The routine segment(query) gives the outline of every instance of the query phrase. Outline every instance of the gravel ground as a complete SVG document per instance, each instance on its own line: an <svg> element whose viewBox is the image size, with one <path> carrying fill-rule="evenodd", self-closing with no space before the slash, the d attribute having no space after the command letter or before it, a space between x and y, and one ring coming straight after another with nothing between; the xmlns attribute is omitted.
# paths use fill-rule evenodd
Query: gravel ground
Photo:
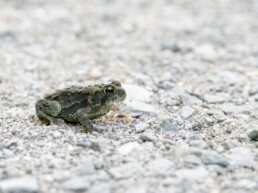
<svg viewBox="0 0 258 193"><path fill-rule="evenodd" d="M229 193L258 192L258 63L258 0L194 0L129 0L125 1L113 0L47 0L0 0L0 192L46 192L133 193L148 193L225 192ZM81 132L79 125L66 124L47 126L39 122L35 117L34 103L46 93L73 85L84 85L107 82L113 79L121 80L128 94L127 99L118 111L93 122L98 126L103 128L106 132L86 134Z"/></svg>

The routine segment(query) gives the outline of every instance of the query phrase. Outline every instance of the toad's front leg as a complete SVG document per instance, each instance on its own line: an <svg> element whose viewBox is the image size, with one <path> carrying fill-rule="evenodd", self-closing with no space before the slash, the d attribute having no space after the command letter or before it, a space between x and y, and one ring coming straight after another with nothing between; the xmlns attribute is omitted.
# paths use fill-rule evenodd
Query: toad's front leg
<svg viewBox="0 0 258 193"><path fill-rule="evenodd" d="M106 114L108 111L103 109L95 108L88 107L88 108L81 109L77 111L76 115L78 120L81 124L83 127L85 132L89 132L94 131L101 132L102 130L95 127L93 125L91 122L91 119L94 119L102 116Z"/></svg>

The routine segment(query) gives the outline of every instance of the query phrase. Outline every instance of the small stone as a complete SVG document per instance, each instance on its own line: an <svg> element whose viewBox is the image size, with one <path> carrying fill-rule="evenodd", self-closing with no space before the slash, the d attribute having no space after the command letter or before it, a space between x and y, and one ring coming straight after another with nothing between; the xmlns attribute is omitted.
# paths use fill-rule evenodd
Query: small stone
<svg viewBox="0 0 258 193"><path fill-rule="evenodd" d="M199 168L191 169L182 169L175 171L176 176L180 179L182 180L195 181L201 181L205 179L209 175L208 171L205 168L201 167L197 167Z"/></svg>
<svg viewBox="0 0 258 193"><path fill-rule="evenodd" d="M210 117L205 117L204 119L207 124L209 125L213 125L215 122L214 118Z"/></svg>
<svg viewBox="0 0 258 193"><path fill-rule="evenodd" d="M26 53L34 57L42 59L46 59L50 58L51 55L49 54L48 49L43 46L44 45L38 44L33 44L35 45L30 45L24 48L25 53Z"/></svg>
<svg viewBox="0 0 258 193"><path fill-rule="evenodd" d="M11 166L7 166L6 168L5 166L4 173L7 179L8 178L16 178L21 177L26 175L26 172L24 171Z"/></svg>
<svg viewBox="0 0 258 193"><path fill-rule="evenodd" d="M206 94L204 97L205 101L212 104L215 103L222 103L226 102L229 98L229 95L225 94L224 95L222 94L218 95Z"/></svg>
<svg viewBox="0 0 258 193"><path fill-rule="evenodd" d="M60 187L67 190L78 191L82 191L88 189L89 185L89 181L88 183L87 179L80 177L77 177L70 179L64 182L60 185Z"/></svg>
<svg viewBox="0 0 258 193"><path fill-rule="evenodd" d="M246 133L243 133L239 134L238 138L241 142L244 141L249 141L250 139Z"/></svg>
<svg viewBox="0 0 258 193"><path fill-rule="evenodd" d="M258 93L258 82L254 84L250 87L249 92L250 95L254 95Z"/></svg>
<svg viewBox="0 0 258 193"><path fill-rule="evenodd" d="M206 152L208 153L204 153L201 158L202 159L202 163L203 163L207 165L219 165L223 167L227 167L229 164L228 160L222 155L219 154L215 152Z"/></svg>
<svg viewBox="0 0 258 193"><path fill-rule="evenodd" d="M166 119L162 121L161 126L162 127L164 131L173 132L177 131L178 130L176 126L175 125L174 121L171 119Z"/></svg>
<svg viewBox="0 0 258 193"><path fill-rule="evenodd" d="M201 140L191 140L189 143L190 146L195 147L201 149L206 149L208 147L206 142L204 140L200 139Z"/></svg>
<svg viewBox="0 0 258 193"><path fill-rule="evenodd" d="M183 108L182 106L181 116L186 119L187 119L193 115L195 111L194 109L188 106L184 106Z"/></svg>
<svg viewBox="0 0 258 193"><path fill-rule="evenodd" d="M71 175L69 171L65 171L61 170L60 171L56 171L53 173L53 177L55 181L60 182L62 182L69 179Z"/></svg>
<svg viewBox="0 0 258 193"><path fill-rule="evenodd" d="M82 140L78 141L77 140L76 145L84 148L90 147L91 143L91 142L87 140L83 140L81 141Z"/></svg>
<svg viewBox="0 0 258 193"><path fill-rule="evenodd" d="M184 162L187 163L193 164L196 165L200 165L202 163L200 158L197 156L193 154L191 154L184 157Z"/></svg>
<svg viewBox="0 0 258 193"><path fill-rule="evenodd" d="M253 190L257 189L257 185L258 185L256 181L251 180L247 179L240 179L242 180L237 180L239 181L235 182L235 184L238 190L240 189L245 190Z"/></svg>
<svg viewBox="0 0 258 193"><path fill-rule="evenodd" d="M220 71L214 75L208 78L210 79L207 79L215 85L219 85L224 84L222 85L230 86L240 83L239 78L240 78L239 75L233 72L229 71Z"/></svg>
<svg viewBox="0 0 258 193"><path fill-rule="evenodd" d="M171 90L170 89L168 93L171 98L178 98L181 94L183 97L186 93L184 92L186 92L184 87L175 85Z"/></svg>
<svg viewBox="0 0 258 193"><path fill-rule="evenodd" d="M89 193L111 193L113 192L109 189L112 189L108 186L104 184L101 184L98 183L89 187L91 188L86 192Z"/></svg>
<svg viewBox="0 0 258 193"><path fill-rule="evenodd" d="M4 147L8 149L12 149L12 147L14 147L18 145L17 140L15 139L13 139L8 142L9 143L3 144L3 148Z"/></svg>
<svg viewBox="0 0 258 193"><path fill-rule="evenodd" d="M57 131L56 130L53 134L53 137L56 139L60 139L62 136L61 132Z"/></svg>
<svg viewBox="0 0 258 193"><path fill-rule="evenodd" d="M93 174L95 172L95 168L93 163L91 161L87 161L83 163L78 166L75 170L76 174L81 176L86 175Z"/></svg>
<svg viewBox="0 0 258 193"><path fill-rule="evenodd" d="M194 96L187 94L181 94L180 97L180 99L183 105L188 106L186 105L191 105L195 104L200 105L204 102L202 100Z"/></svg>
<svg viewBox="0 0 258 193"><path fill-rule="evenodd" d="M145 133L143 134L142 134L138 137L144 142L148 142L148 141L152 142L156 142L158 139L156 136L150 133Z"/></svg>
<svg viewBox="0 0 258 193"><path fill-rule="evenodd" d="M195 53L197 55L198 55L204 59L204 60L211 61L215 60L216 56L217 55L215 50L213 46L209 44L205 44L207 45L201 45L197 47L196 46Z"/></svg>
<svg viewBox="0 0 258 193"><path fill-rule="evenodd" d="M14 154L15 153L11 150L5 148L2 150L4 157L9 158L13 156Z"/></svg>
<svg viewBox="0 0 258 193"><path fill-rule="evenodd" d="M109 182L111 178L110 179L110 175L106 172L106 168L104 172L104 170L100 170L100 171L94 174L85 176L86 179L90 184L98 182Z"/></svg>
<svg viewBox="0 0 258 193"><path fill-rule="evenodd" d="M142 185L135 185L135 186L127 188L125 192L126 193L147 193L148 191L148 186Z"/></svg>
<svg viewBox="0 0 258 193"><path fill-rule="evenodd" d="M250 129L246 132L247 136L252 140L258 141L258 126L253 127L255 128Z"/></svg>
<svg viewBox="0 0 258 193"><path fill-rule="evenodd" d="M110 175L112 177L117 180L126 179L132 176L138 172L141 168L140 164L138 163L127 163L125 164L124 164L120 166L114 167L109 169L108 172Z"/></svg>
<svg viewBox="0 0 258 193"><path fill-rule="evenodd" d="M150 175L155 176L168 176L173 170L172 168L174 167L174 163L167 159L163 158L160 158L149 162L147 168L148 166L148 169L150 173Z"/></svg>
<svg viewBox="0 0 258 193"><path fill-rule="evenodd" d="M23 176L25 177L17 178L13 178L0 181L0 191L3 192L37 192L39 191L39 187L38 184L37 179L31 176Z"/></svg>
<svg viewBox="0 0 258 193"><path fill-rule="evenodd" d="M149 104L143 102L137 101L131 101L126 99L125 102L125 103L127 106L126 108L131 111L136 112L142 112L151 114L155 114L158 113L157 109L153 106Z"/></svg>
<svg viewBox="0 0 258 193"><path fill-rule="evenodd" d="M224 121L228 118L227 117L224 113L223 111L217 110L210 110L206 113L211 116L215 119L218 121L216 122L220 122L219 123Z"/></svg>
<svg viewBox="0 0 258 193"><path fill-rule="evenodd" d="M103 145L98 142L94 141L92 141L89 146L92 150L101 152L101 151L105 150L104 149Z"/></svg>
<svg viewBox="0 0 258 193"><path fill-rule="evenodd" d="M101 70L102 69L97 68L93 68L89 73L90 80L91 79L99 79L102 75L103 74Z"/></svg>
<svg viewBox="0 0 258 193"><path fill-rule="evenodd" d="M225 141L223 145L226 150L228 150L239 146L240 144L237 140L231 139L229 139Z"/></svg>
<svg viewBox="0 0 258 193"><path fill-rule="evenodd" d="M0 39L9 38L7 37L11 38L14 38L15 37L14 33L7 27L2 25L0 27Z"/></svg>
<svg viewBox="0 0 258 193"><path fill-rule="evenodd" d="M139 133L145 131L149 126L149 124L145 123L140 123L136 125L135 128L136 132Z"/></svg>
<svg viewBox="0 0 258 193"><path fill-rule="evenodd" d="M223 105L222 103L221 109L226 115L230 115L236 113L237 107L235 104L229 103L224 103Z"/></svg>
<svg viewBox="0 0 258 193"><path fill-rule="evenodd" d="M119 147L117 151L121 154L125 155L129 154L134 151L137 150L141 150L142 148L140 144L136 142L129 142L125 144L123 144L123 145Z"/></svg>
<svg viewBox="0 0 258 193"><path fill-rule="evenodd" d="M133 118L136 118L137 119L141 117L141 113L139 113L135 112L131 114L132 119Z"/></svg>
<svg viewBox="0 0 258 193"><path fill-rule="evenodd" d="M135 85L128 84L124 84L123 87L126 91L127 97L127 99L136 100L142 102L149 102L151 97L152 93L145 89L145 88Z"/></svg>
<svg viewBox="0 0 258 193"><path fill-rule="evenodd" d="M224 154L225 156L229 161L231 166L235 168L239 168L244 167L249 168L253 168L255 164L254 161L255 156L256 154L250 148L242 147L237 147L229 150Z"/></svg>
<svg viewBox="0 0 258 193"><path fill-rule="evenodd" d="M181 49L178 45L177 43L171 43L167 44L169 43L164 43L163 45L162 43L161 50L169 50L176 53L176 52L180 52L181 50Z"/></svg>

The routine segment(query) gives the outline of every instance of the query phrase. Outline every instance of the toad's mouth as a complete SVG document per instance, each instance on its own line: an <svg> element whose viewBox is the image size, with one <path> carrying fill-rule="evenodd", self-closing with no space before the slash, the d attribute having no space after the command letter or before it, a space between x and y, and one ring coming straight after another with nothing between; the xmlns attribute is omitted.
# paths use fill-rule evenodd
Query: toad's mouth
<svg viewBox="0 0 258 193"><path fill-rule="evenodd" d="M101 103L104 105L109 105L122 103L125 99L127 97L125 96L121 97L118 97L114 99L109 99L107 98L103 99Z"/></svg>

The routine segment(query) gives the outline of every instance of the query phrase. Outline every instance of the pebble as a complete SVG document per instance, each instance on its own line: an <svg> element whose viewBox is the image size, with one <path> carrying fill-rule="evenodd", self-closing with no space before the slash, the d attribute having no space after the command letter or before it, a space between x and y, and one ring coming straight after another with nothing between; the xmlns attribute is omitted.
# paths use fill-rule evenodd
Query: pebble
<svg viewBox="0 0 258 193"><path fill-rule="evenodd" d="M167 176L173 172L174 163L167 159L163 158L160 158L149 162L147 167L149 171L150 175L155 176L163 176L161 177Z"/></svg>
<svg viewBox="0 0 258 193"><path fill-rule="evenodd" d="M230 86L234 85L239 84L241 85L243 81L243 80L240 74L236 73L237 72L227 71L221 71L214 76L210 77L210 80L215 84L223 84L223 86Z"/></svg>
<svg viewBox="0 0 258 193"><path fill-rule="evenodd" d="M13 156L14 154L15 153L11 150L5 148L1 151L3 152L3 156L6 158L9 158Z"/></svg>
<svg viewBox="0 0 258 193"><path fill-rule="evenodd" d="M85 176L85 177L90 184L98 182L107 182L111 180L109 179L111 179L109 174L107 173L106 168L105 170L101 170L96 173L93 173L95 174Z"/></svg>
<svg viewBox="0 0 258 193"><path fill-rule="evenodd" d="M137 150L141 150L142 148L140 144L136 142L129 142L125 144L123 144L123 145L119 147L117 151L121 154L125 155L129 154L134 151Z"/></svg>
<svg viewBox="0 0 258 193"><path fill-rule="evenodd" d="M132 119L133 118L137 118L136 119L140 118L142 114L140 113L135 112L131 114Z"/></svg>
<svg viewBox="0 0 258 193"><path fill-rule="evenodd" d="M139 124L135 125L135 131L138 133L145 131L149 126L149 124L145 123L137 123Z"/></svg>
<svg viewBox="0 0 258 193"><path fill-rule="evenodd" d="M229 161L222 155L215 152L208 152L204 153L201 157L202 163L203 163L207 165L218 165L223 167L227 167L229 165Z"/></svg>
<svg viewBox="0 0 258 193"><path fill-rule="evenodd" d="M136 184L135 186L127 188L125 192L126 193L147 193L148 191L148 186L139 184L140 185Z"/></svg>
<svg viewBox="0 0 258 193"><path fill-rule="evenodd" d="M175 52L180 52L181 50L181 49L177 43L171 42L173 43L163 43L161 46L161 50L167 50L177 53Z"/></svg>
<svg viewBox="0 0 258 193"><path fill-rule="evenodd" d="M174 119L164 119L161 124L161 126L164 131L171 132L176 132L178 130L173 120Z"/></svg>
<svg viewBox="0 0 258 193"><path fill-rule="evenodd" d="M240 167L253 168L254 166L254 162L255 154L251 149L244 147L237 147L229 150L224 154L227 159L229 160L230 164L233 168L242 168Z"/></svg>
<svg viewBox="0 0 258 193"><path fill-rule="evenodd" d="M193 104L199 105L203 104L203 101L200 99L194 96L187 94L181 94L180 97L181 102L184 106L191 105L195 105Z"/></svg>
<svg viewBox="0 0 258 193"><path fill-rule="evenodd" d="M140 135L139 138L144 142L149 142L147 141L152 142L157 142L158 140L158 139L154 134L150 133L144 133Z"/></svg>
<svg viewBox="0 0 258 193"><path fill-rule="evenodd" d="M53 179L58 182L62 182L67 180L70 179L71 173L68 171L58 170L60 171L55 171L53 174Z"/></svg>
<svg viewBox="0 0 258 193"><path fill-rule="evenodd" d="M212 125L216 122L214 118L212 117L208 117L208 116L204 118L205 122L209 125Z"/></svg>
<svg viewBox="0 0 258 193"><path fill-rule="evenodd" d="M53 134L53 137L56 139L60 139L62 136L61 132L57 131L56 130Z"/></svg>
<svg viewBox="0 0 258 193"><path fill-rule="evenodd" d="M93 174L95 172L95 168L93 163L90 161L84 161L84 162L79 164L75 170L75 172L76 174L81 176L86 175Z"/></svg>
<svg viewBox="0 0 258 193"><path fill-rule="evenodd" d="M172 98L176 98L181 96L180 95L184 96L186 94L187 95L184 87L180 86L176 86L178 85L174 86L169 92L169 96Z"/></svg>
<svg viewBox="0 0 258 193"><path fill-rule="evenodd" d="M229 103L223 103L220 108L221 108L222 111L227 115L229 115L237 113L237 106L235 104Z"/></svg>
<svg viewBox="0 0 258 193"><path fill-rule="evenodd" d="M209 173L205 168L201 167L196 167L198 168L190 169L180 169L175 171L176 176L182 180L185 181L183 180L192 181L200 181L200 182L204 180L204 179L208 177Z"/></svg>
<svg viewBox="0 0 258 193"><path fill-rule="evenodd" d="M151 96L153 94L144 88L136 85L127 84L123 84L123 87L126 91L127 99L140 101L141 102L150 102Z"/></svg>
<svg viewBox="0 0 258 193"><path fill-rule="evenodd" d="M0 191L4 193L6 193L13 192L11 193L18 192L16 193L25 192L38 192L39 190L39 186L36 178L31 176L24 176L20 178L12 178L0 181Z"/></svg>
<svg viewBox="0 0 258 193"><path fill-rule="evenodd" d="M94 141L90 142L90 145L89 146L92 150L100 152L104 151L105 148L103 143L97 142L98 141Z"/></svg>
<svg viewBox="0 0 258 193"><path fill-rule="evenodd" d="M16 147L18 144L17 139L12 139L5 144L3 144L3 148L4 147L8 149L12 149L12 147Z"/></svg>
<svg viewBox="0 0 258 193"><path fill-rule="evenodd" d="M126 107L128 111L136 112L140 112L152 114L156 114L158 113L157 109L153 106L149 104L143 102L137 101L130 101L126 99L125 102L125 104L128 106Z"/></svg>
<svg viewBox="0 0 258 193"><path fill-rule="evenodd" d="M258 141L258 126L256 126L250 129L246 132L247 136L252 140Z"/></svg>
<svg viewBox="0 0 258 193"><path fill-rule="evenodd" d="M108 172L112 178L116 179L117 180L126 179L134 175L141 169L141 165L140 164L136 162L137 163L127 163L120 166L110 168L108 171Z"/></svg>
<svg viewBox="0 0 258 193"><path fill-rule="evenodd" d="M248 179L242 179L237 181L236 180L235 184L237 188L237 189L248 190L249 190L249 191L253 189L257 189L258 188L258 184L257 181L252 180Z"/></svg>
<svg viewBox="0 0 258 193"><path fill-rule="evenodd" d="M14 38L15 36L15 34L7 27L3 25L1 26L0 27L0 39L9 38L7 37L11 38Z"/></svg>
<svg viewBox="0 0 258 193"><path fill-rule="evenodd" d="M20 169L18 169L14 167L7 166L6 168L5 166L4 172L3 172L7 178L16 178L21 177L26 175L26 172Z"/></svg>
<svg viewBox="0 0 258 193"><path fill-rule="evenodd" d="M249 94L252 95L254 95L258 93L258 82L252 85L251 86L249 90Z"/></svg>
<svg viewBox="0 0 258 193"><path fill-rule="evenodd" d="M93 68L89 73L90 80L91 79L99 79L103 74L101 69L99 68Z"/></svg>
<svg viewBox="0 0 258 193"><path fill-rule="evenodd" d="M193 154L189 154L191 155L186 155L183 159L185 163L188 163L196 165L200 165L202 162L200 158L200 157L197 156Z"/></svg>
<svg viewBox="0 0 258 193"><path fill-rule="evenodd" d="M193 115L195 111L194 109L188 106L184 106L183 108L182 106L181 116L185 119L187 119Z"/></svg>
<svg viewBox="0 0 258 193"><path fill-rule="evenodd" d="M50 57L50 55L47 48L43 47L43 45L39 44L36 44L32 45L25 47L24 51L26 51L24 52L34 57L40 58L42 59L46 59Z"/></svg>
<svg viewBox="0 0 258 193"><path fill-rule="evenodd" d="M82 191L88 189L89 187L89 183L86 178L80 177L74 177L76 178L72 178L64 182L60 185L60 187L66 190L78 191Z"/></svg>
<svg viewBox="0 0 258 193"><path fill-rule="evenodd" d="M215 50L213 46L209 44L204 44L206 45L201 45L196 47L195 51L195 55L196 54L200 56L205 60L211 61L215 60L216 56L217 55Z"/></svg>
<svg viewBox="0 0 258 193"><path fill-rule="evenodd" d="M218 121L216 122L220 122L219 123L224 121L228 118L227 117L224 113L223 111L217 110L210 110L206 113L211 116L216 120Z"/></svg>
<svg viewBox="0 0 258 193"><path fill-rule="evenodd" d="M112 193L112 191L111 191L109 186L101 184L97 184L92 186L88 189L90 190L87 190L87 193Z"/></svg>
<svg viewBox="0 0 258 193"><path fill-rule="evenodd" d="M229 98L230 97L226 94L218 94L214 95L210 94L205 94L204 97L205 101L211 104L217 103L215 104L221 103L223 103L226 102Z"/></svg>
<svg viewBox="0 0 258 193"><path fill-rule="evenodd" d="M208 147L206 142L204 140L200 139L198 140L190 140L189 143L190 146L195 147L201 149L206 149Z"/></svg>
<svg viewBox="0 0 258 193"><path fill-rule="evenodd" d="M226 140L223 144L224 148L227 150L234 148L239 146L240 144L237 140L233 139L230 139Z"/></svg>

